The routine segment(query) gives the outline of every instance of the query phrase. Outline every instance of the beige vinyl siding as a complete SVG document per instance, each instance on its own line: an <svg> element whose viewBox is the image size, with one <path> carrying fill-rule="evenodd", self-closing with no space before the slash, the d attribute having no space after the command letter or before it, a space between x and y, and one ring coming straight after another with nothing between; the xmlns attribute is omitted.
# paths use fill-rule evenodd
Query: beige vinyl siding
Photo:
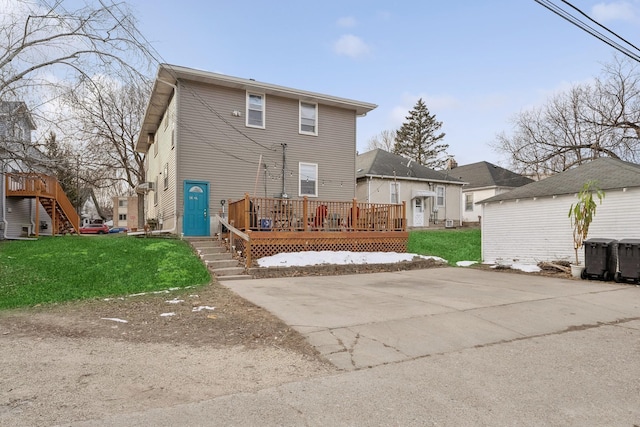
<svg viewBox="0 0 640 427"><path fill-rule="evenodd" d="M406 202L406 207L407 223L409 227L413 226L413 210L412 196L414 192L420 190L435 191L435 185L441 185L445 187L446 218L445 217L445 208L440 208L439 221L444 222L445 219L450 219L454 220L455 225L460 225L461 189L461 185L432 184L422 181L418 181L398 179L400 194L400 203ZM357 196L359 201L374 203L381 203L386 204L390 203L391 197L391 183L394 179L386 178L373 178L371 179L361 179L358 183ZM425 217L424 226L428 225L430 217L435 201L435 197L425 198L424 209L424 213Z"/></svg>
<svg viewBox="0 0 640 427"><path fill-rule="evenodd" d="M482 238L482 255L485 262L493 263L497 262L512 263L516 262L534 264L543 261L574 260L572 230L568 213L571 204L577 202L574 195L563 196L503 201L483 205ZM602 205L598 206L596 216L590 228L589 238L607 238L619 240L625 238L640 238L640 228L637 223L640 216L640 188L607 191ZM582 262L584 257L584 249L579 249L579 255Z"/></svg>
<svg viewBox="0 0 640 427"><path fill-rule="evenodd" d="M153 154L156 147L150 147L147 156L148 163L147 174L147 180L158 184L156 189L148 193L146 197L145 220L151 218L158 219L164 230L173 230L176 225L176 207L175 203L176 191L175 180L176 164L176 148L172 148L171 140L173 127L177 126L175 113L176 103L175 96L171 101L166 111L163 119L155 134L154 145L157 144L158 153L156 157ZM168 189L164 190L164 167L167 162L169 166L169 185ZM154 192L158 193L158 201L157 206L154 202ZM165 128L165 120L167 120L167 125Z"/></svg>
<svg viewBox="0 0 640 427"><path fill-rule="evenodd" d="M265 94L265 129L245 127L246 91L189 82L179 82L178 110L178 171L177 180L179 213L183 210L183 184L185 180L207 181L210 186L210 211L213 215L220 210L220 200L237 200L247 193L261 197L274 197L282 192L282 143L286 143L285 191L291 198L298 198L298 162L318 163L318 198L329 200L351 200L355 193L355 112L320 104L318 108L319 136L300 135L298 131L299 115L299 101ZM261 153L263 164L267 166L266 190L264 166L258 166ZM232 115L232 111L243 111L243 116L237 117Z"/></svg>

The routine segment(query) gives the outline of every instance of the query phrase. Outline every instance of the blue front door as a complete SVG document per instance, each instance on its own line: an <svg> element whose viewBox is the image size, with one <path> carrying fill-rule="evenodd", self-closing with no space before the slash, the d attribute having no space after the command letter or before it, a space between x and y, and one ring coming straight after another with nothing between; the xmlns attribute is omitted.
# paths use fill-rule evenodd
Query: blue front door
<svg viewBox="0 0 640 427"><path fill-rule="evenodd" d="M209 207L209 185L207 182L193 181L185 181L184 186L184 207L183 232L185 236L210 236Z"/></svg>

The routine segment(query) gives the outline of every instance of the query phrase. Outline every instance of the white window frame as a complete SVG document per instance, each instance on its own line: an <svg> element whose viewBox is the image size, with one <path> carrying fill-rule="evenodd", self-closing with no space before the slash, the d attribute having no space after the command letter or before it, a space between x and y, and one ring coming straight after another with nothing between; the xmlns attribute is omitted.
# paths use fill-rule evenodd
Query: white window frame
<svg viewBox="0 0 640 427"><path fill-rule="evenodd" d="M396 181L391 181L390 184L390 203L393 204L400 204L400 183ZM395 202L394 199L394 195L395 197Z"/></svg>
<svg viewBox="0 0 640 427"><path fill-rule="evenodd" d="M159 201L159 196L158 181L158 177L157 175L155 180L154 187L154 206L157 206Z"/></svg>
<svg viewBox="0 0 640 427"><path fill-rule="evenodd" d="M318 136L318 104L311 102L299 101L299 133L305 135ZM303 104L309 106L313 106L315 113L313 118L314 120L314 130L313 132L302 130L303 122L302 124L303 116Z"/></svg>
<svg viewBox="0 0 640 427"><path fill-rule="evenodd" d="M439 207L444 207L446 203L446 190L444 186L437 186L436 189L436 206ZM442 201L439 200L442 199Z"/></svg>
<svg viewBox="0 0 640 427"><path fill-rule="evenodd" d="M246 91L246 109L245 113L246 119L246 126L253 128L265 129L266 125L266 97L264 93L260 93L250 92ZM261 125L252 124L251 125L249 121L250 117L250 111L261 111ZM251 109L250 98L251 96L260 97L262 102L261 110Z"/></svg>
<svg viewBox="0 0 640 427"><path fill-rule="evenodd" d="M118 221L127 221L127 214L125 213L119 213L118 216Z"/></svg>
<svg viewBox="0 0 640 427"><path fill-rule="evenodd" d="M299 169L298 173L299 179L299 196L302 197L306 196L309 197L318 197L318 164L316 163L299 162ZM302 192L302 183L303 179L306 179L306 175L303 175L303 170L302 172L303 167L313 167L315 172L314 194L308 194Z"/></svg>
<svg viewBox="0 0 640 427"><path fill-rule="evenodd" d="M473 212L474 208L473 202L474 200L474 194L472 193L465 193L465 212ZM468 203L468 199L470 199L470 203Z"/></svg>
<svg viewBox="0 0 640 427"><path fill-rule="evenodd" d="M169 175L168 170L169 172L168 163L169 162L165 163L163 171L163 189L166 191L168 189L169 185Z"/></svg>

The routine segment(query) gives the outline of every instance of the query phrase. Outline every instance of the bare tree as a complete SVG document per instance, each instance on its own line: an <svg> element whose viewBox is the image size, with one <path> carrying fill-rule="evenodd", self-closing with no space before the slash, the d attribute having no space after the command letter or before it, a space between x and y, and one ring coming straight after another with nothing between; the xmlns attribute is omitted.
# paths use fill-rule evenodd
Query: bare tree
<svg viewBox="0 0 640 427"><path fill-rule="evenodd" d="M35 1L3 0L7 9L0 19L0 99L13 99L22 95L25 90L52 83L51 75L55 75L59 80L75 76L90 76L98 69L114 71L119 75L134 75L146 72L139 64L146 61L147 51L146 46L135 38L136 30L129 11L123 3L91 5L68 11L61 0L54 0L51 5L45 0Z"/></svg>
<svg viewBox="0 0 640 427"><path fill-rule="evenodd" d="M367 151L378 149L382 149L388 152L392 152L395 144L395 140L397 131L395 130L382 130L379 134L372 137L367 141L367 145L366 147Z"/></svg>
<svg viewBox="0 0 640 427"><path fill-rule="evenodd" d="M512 134L500 133L494 146L497 151L507 155L514 170L539 177L560 172L602 156L617 158L630 161L639 161L638 153L640 130L640 82L636 67L631 61L616 59L613 64L605 66L603 74L593 85L584 84L576 86L551 98L544 106L522 112L513 118L513 130Z"/></svg>

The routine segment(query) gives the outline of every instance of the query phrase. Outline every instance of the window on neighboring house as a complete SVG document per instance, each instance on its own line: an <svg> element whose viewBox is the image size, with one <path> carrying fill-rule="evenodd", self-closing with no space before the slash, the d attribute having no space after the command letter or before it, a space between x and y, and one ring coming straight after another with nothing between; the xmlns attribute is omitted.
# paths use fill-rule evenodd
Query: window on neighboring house
<svg viewBox="0 0 640 427"><path fill-rule="evenodd" d="M317 104L313 103L306 103L301 101L299 111L300 109L300 133L305 134L313 135L317 135Z"/></svg>
<svg viewBox="0 0 640 427"><path fill-rule="evenodd" d="M169 110L165 111L165 115L163 117L163 123L164 129L166 132L168 125L168 111Z"/></svg>
<svg viewBox="0 0 640 427"><path fill-rule="evenodd" d="M154 139L153 143L154 151L154 157L157 156L158 152L158 140Z"/></svg>
<svg viewBox="0 0 640 427"><path fill-rule="evenodd" d="M465 211L469 212L473 211L473 193L467 193L469 194L465 194Z"/></svg>
<svg viewBox="0 0 640 427"><path fill-rule="evenodd" d="M175 146L176 132L175 126L173 126L171 132L171 146L172 150Z"/></svg>
<svg viewBox="0 0 640 427"><path fill-rule="evenodd" d="M265 97L261 94L247 93L247 101L246 126L250 127L265 128L265 122L264 118L265 108Z"/></svg>
<svg viewBox="0 0 640 427"><path fill-rule="evenodd" d="M445 205L445 187L443 186L440 186L436 187L436 206L439 207L444 207Z"/></svg>
<svg viewBox="0 0 640 427"><path fill-rule="evenodd" d="M391 183L390 181L390 203L395 204L399 204L400 183L396 181L392 181Z"/></svg>
<svg viewBox="0 0 640 427"><path fill-rule="evenodd" d="M119 221L126 221L127 219L127 215L125 214L119 214L118 219L119 217Z"/></svg>
<svg viewBox="0 0 640 427"><path fill-rule="evenodd" d="M165 163L164 169L163 172L163 185L164 190L167 190L169 185L169 178L168 167L168 163Z"/></svg>
<svg viewBox="0 0 640 427"><path fill-rule="evenodd" d="M318 165L313 163L304 163L300 162L299 165L299 196L310 196L314 197L318 196L317 191Z"/></svg>
<svg viewBox="0 0 640 427"><path fill-rule="evenodd" d="M157 205L158 203L159 194L158 187L158 177L156 177L154 185L154 205Z"/></svg>
<svg viewBox="0 0 640 427"><path fill-rule="evenodd" d="M118 206L122 208L126 208L128 205L128 200L126 199L119 199L118 202Z"/></svg>

